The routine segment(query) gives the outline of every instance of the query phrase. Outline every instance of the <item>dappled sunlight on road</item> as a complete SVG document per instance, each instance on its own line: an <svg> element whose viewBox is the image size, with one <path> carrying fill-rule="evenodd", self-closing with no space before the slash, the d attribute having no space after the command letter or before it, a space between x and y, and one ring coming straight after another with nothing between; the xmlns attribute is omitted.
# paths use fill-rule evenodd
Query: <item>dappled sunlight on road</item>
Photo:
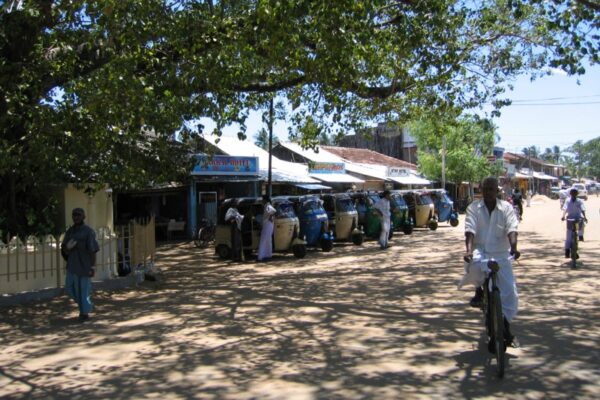
<svg viewBox="0 0 600 400"><path fill-rule="evenodd" d="M0 310L0 334L4 341L0 360L0 396L15 398L170 398L301 399L362 398L470 398L486 396L509 398L594 398L600 389L600 308L597 294L600 290L600 236L590 222L589 238L582 249L582 267L572 271L561 257L561 244L549 233L532 230L554 204L540 204L539 216L527 208L520 238L523 257L515 267L520 293L520 312L513 326L524 347L510 350L506 378L500 382L495 376L495 363L486 351L480 311L466 307L472 293L455 288L462 272L463 224L456 228L443 226L435 232L418 229L411 235L395 234L391 248L382 252L372 240L359 247L348 244L337 245L330 254L312 250L301 261L288 254L279 254L269 263L220 261L209 249L199 250L189 243L166 245L160 249L156 264L164 271L165 283L147 283L128 291L95 293L96 312L89 323L78 324L74 306L65 299Z"/></svg>

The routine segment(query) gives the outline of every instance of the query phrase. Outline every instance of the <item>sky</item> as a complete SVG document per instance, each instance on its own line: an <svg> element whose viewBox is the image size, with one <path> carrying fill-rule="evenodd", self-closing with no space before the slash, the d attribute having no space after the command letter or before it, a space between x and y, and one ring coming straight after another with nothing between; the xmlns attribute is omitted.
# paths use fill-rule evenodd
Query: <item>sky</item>
<svg viewBox="0 0 600 400"><path fill-rule="evenodd" d="M563 71L553 70L551 75L531 81L528 76L521 76L513 82L514 89L505 93L503 97L511 99L513 104L501 110L501 116L493 120L501 140L496 144L510 152L520 152L524 147L537 146L542 151L557 144L563 150L579 140L585 142L600 136L600 66L588 68L585 75L576 77L566 75ZM247 135L252 142L255 134L264 126L259 113L252 112L247 122ZM285 122L277 121L274 126L274 135L283 140L287 140L288 132ZM237 135L238 127L229 127L224 129L224 135L230 136ZM214 123L206 119L200 119L209 132L215 127Z"/></svg>
<svg viewBox="0 0 600 400"><path fill-rule="evenodd" d="M585 142L600 136L600 66L588 69L585 75L578 77L570 77L561 71L554 71L553 75L544 77L532 82L528 77L520 77L515 82L513 91L506 94L513 101L513 105L501 109L501 117L494 121L501 139L498 145L511 152L519 152L525 147L533 145L540 147L542 153L545 148L557 145L562 149L571 145L578 140Z"/></svg>

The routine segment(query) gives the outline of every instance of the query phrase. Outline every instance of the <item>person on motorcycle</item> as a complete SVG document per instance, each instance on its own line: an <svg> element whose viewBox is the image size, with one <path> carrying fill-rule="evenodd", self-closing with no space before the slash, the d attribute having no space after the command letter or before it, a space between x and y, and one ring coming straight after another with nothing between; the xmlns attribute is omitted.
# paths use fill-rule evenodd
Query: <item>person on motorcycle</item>
<svg viewBox="0 0 600 400"><path fill-rule="evenodd" d="M522 221L523 209L523 197L519 189L515 188L513 193L512 196L512 203L517 206L519 213L518 217L520 221L521 219Z"/></svg>
<svg viewBox="0 0 600 400"><path fill-rule="evenodd" d="M476 287L475 295L470 302L471 307L482 307L483 291L482 287L487 269L487 261L492 258L496 260L500 266L497 276L500 290L505 329L506 345L518 346L516 339L510 330L510 323L516 315L518 310L518 295L512 267L511 256L515 259L520 258L520 253L517 249L518 219L511 205L507 202L497 198L498 190L498 180L494 177L486 177L481 185L483 198L475 201L468 206L465 219L465 241L466 251L463 258L467 265L470 273L474 275L472 282Z"/></svg>
<svg viewBox="0 0 600 400"><path fill-rule="evenodd" d="M572 188L569 192L570 196L569 200L566 201L563 207L563 212L561 220L564 221L566 215L568 219L574 219L579 220L583 218L583 223L579 223L579 232L578 230L579 241L584 241L584 226L587 222L585 205L582 199L578 199L578 191L576 188ZM571 238L572 221L567 223L565 246L565 257L570 258Z"/></svg>
<svg viewBox="0 0 600 400"><path fill-rule="evenodd" d="M568 190L564 189L561 189L558 193L559 196L560 208L562 210L564 206L566 199L569 198L569 194Z"/></svg>

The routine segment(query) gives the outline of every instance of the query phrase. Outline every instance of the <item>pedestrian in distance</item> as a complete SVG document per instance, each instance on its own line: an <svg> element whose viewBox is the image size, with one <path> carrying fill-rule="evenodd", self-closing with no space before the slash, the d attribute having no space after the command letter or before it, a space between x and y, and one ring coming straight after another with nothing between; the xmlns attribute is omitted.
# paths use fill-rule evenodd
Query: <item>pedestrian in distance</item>
<svg viewBox="0 0 600 400"><path fill-rule="evenodd" d="M262 199L263 206L262 225L261 233L257 255L257 261L265 261L272 258L273 245L273 241L274 219L276 212L275 208L271 204L271 200L268 195L264 195Z"/></svg>
<svg viewBox="0 0 600 400"><path fill-rule="evenodd" d="M465 219L465 243L466 251L463 258L467 265L467 273L459 286L467 282L475 284L476 290L475 295L470 302L470 306L478 308L482 307L483 295L482 283L484 283L488 260L493 259L501 266L497 274L504 318L506 344L517 347L518 343L510 330L510 324L518 312L518 294L512 266L511 256L516 260L521 255L517 249L518 221L512 206L507 202L497 198L498 188L498 180L494 177L486 177L481 184L483 198L475 201L468 206Z"/></svg>
<svg viewBox="0 0 600 400"><path fill-rule="evenodd" d="M381 195L379 201L373 205L374 209L378 211L381 217L381 224L379 241L380 247L383 250L389 247L388 241L391 224L390 199L391 195L390 190L385 190Z"/></svg>
<svg viewBox="0 0 600 400"><path fill-rule="evenodd" d="M519 189L520 188L515 188L515 189L512 195L512 199L513 205L515 205L518 209L519 215L517 216L519 220L522 220L523 212L523 198L522 194Z"/></svg>
<svg viewBox="0 0 600 400"><path fill-rule="evenodd" d="M583 200L578 198L578 191L575 187L569 191L570 197L565 203L563 207L563 212L561 220L564 221L566 215L569 220L578 220L583 219L582 223L579 224L578 237L579 241L584 241L584 227L587 222L585 205ZM568 258L571 256L570 252L572 236L571 230L573 222L568 220L567 224L565 246L565 257Z"/></svg>
<svg viewBox="0 0 600 400"><path fill-rule="evenodd" d="M94 230L84 223L85 217L85 211L81 208L74 208L72 212L73 225L66 232L64 238L61 244L61 252L67 263L66 270L65 291L77 303L79 310L79 320L83 322L89 319L89 313L93 310L93 305L91 300L92 288L91 280L95 273L94 267L96 263L96 254L99 250L99 247Z"/></svg>

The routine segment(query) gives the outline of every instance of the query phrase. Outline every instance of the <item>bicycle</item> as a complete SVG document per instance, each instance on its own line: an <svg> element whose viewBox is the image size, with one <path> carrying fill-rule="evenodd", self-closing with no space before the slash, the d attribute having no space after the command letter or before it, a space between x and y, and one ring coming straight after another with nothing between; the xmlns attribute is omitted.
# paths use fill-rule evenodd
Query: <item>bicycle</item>
<svg viewBox="0 0 600 400"><path fill-rule="evenodd" d="M206 220L202 220L197 234L194 239L194 243L196 247L203 248L209 247L210 243L214 242L215 238L216 225L211 222Z"/></svg>
<svg viewBox="0 0 600 400"><path fill-rule="evenodd" d="M494 259L490 259L487 265L490 272L484 282L483 310L487 334L489 338L488 346L488 350L496 355L497 367L497 374L499 378L503 378L505 369L505 361L506 345L504 327L504 319L500 294L500 290L497 284L497 273L499 270L499 264Z"/></svg>
<svg viewBox="0 0 600 400"><path fill-rule="evenodd" d="M570 229L571 233L570 255L571 261L571 268L575 269L577 266L577 259L579 258L578 251L579 232L580 224L582 224L584 220L580 218L571 219L573 218L567 218L567 228Z"/></svg>

